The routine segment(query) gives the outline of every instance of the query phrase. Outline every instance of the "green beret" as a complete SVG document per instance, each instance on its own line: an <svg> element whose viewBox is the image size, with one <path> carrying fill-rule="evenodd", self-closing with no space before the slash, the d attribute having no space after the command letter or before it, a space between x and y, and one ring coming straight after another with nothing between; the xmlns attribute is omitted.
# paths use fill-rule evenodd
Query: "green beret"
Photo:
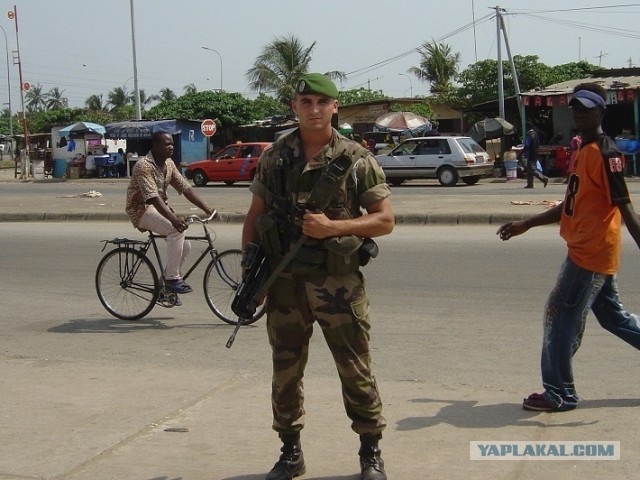
<svg viewBox="0 0 640 480"><path fill-rule="evenodd" d="M326 75L319 73L310 73L302 76L299 81L296 88L296 93L301 94L320 94L334 99L338 97L338 90L336 86Z"/></svg>

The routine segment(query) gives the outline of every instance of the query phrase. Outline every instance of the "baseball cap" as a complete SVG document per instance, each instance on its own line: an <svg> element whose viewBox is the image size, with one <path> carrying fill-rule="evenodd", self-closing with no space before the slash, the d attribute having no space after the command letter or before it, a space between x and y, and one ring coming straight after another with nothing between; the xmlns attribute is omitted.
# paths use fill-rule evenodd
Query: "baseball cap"
<svg viewBox="0 0 640 480"><path fill-rule="evenodd" d="M319 73L309 73L300 77L300 78L296 87L296 93L301 94L320 94L334 99L338 97L338 90L336 86L326 75Z"/></svg>
<svg viewBox="0 0 640 480"><path fill-rule="evenodd" d="M569 104L570 106L574 101L578 101L585 107L591 109L597 107L606 108L606 104L603 98L598 94L594 92L587 90L579 90L570 97Z"/></svg>

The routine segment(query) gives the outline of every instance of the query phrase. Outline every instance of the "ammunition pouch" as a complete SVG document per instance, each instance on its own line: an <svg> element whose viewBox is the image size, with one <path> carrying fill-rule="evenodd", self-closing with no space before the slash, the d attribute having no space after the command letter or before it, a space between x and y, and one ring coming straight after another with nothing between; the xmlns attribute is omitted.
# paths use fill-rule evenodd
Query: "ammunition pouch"
<svg viewBox="0 0 640 480"><path fill-rule="evenodd" d="M358 270L360 257L359 250L363 243L362 239L354 235L347 235L349 236L334 237L327 239L324 243L327 253L327 270L330 275L342 275L354 272Z"/></svg>
<svg viewBox="0 0 640 480"><path fill-rule="evenodd" d="M265 253L270 257L282 255L282 247L276 221L272 216L266 215L260 215L256 220L256 229L261 241L261 246Z"/></svg>
<svg viewBox="0 0 640 480"><path fill-rule="evenodd" d="M364 266L368 264L371 258L376 258L379 252L379 248L377 244L373 239L369 238L365 238L363 241L358 253L359 253L359 265Z"/></svg>

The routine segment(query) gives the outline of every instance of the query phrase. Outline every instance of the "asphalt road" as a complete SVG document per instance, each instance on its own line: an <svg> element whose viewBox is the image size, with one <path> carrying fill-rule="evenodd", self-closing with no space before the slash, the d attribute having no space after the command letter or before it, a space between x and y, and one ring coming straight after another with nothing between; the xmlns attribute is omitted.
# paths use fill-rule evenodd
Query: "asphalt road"
<svg viewBox="0 0 640 480"><path fill-rule="evenodd" d="M269 353L263 321L242 329L232 349L223 348L231 329L208 312L197 272L194 293L184 296L185 306L168 310L157 306L145 320L125 323L107 315L94 293L93 276L101 254L99 240L133 233L125 222L53 222L49 223L4 223L0 235L2 241L0 391L0 478L113 479L261 479L277 457L278 441L270 430L269 381ZM522 397L541 388L538 372L542 309L565 252L555 227L542 227L505 244L497 239L494 226L420 227L398 226L392 235L380 239L381 256L365 270L372 307L374 369L382 392L389 424L383 445L389 478L490 479L573 478L577 479L634 478L640 465L637 455L640 388L635 380L640 364L638 353L599 328L592 316L576 362L577 386L585 401L580 409L559 415L525 413L519 406ZM352 480L356 478L355 440L342 411L335 371L321 335L315 331L307 373L308 427L305 431L305 455L309 464L307 478ZM469 440L621 440L623 460L611 462L469 462ZM626 234L620 281L622 299L630 310L640 311L640 254ZM240 235L240 225L216 225L218 248L236 247ZM165 433L187 424L187 433Z"/></svg>

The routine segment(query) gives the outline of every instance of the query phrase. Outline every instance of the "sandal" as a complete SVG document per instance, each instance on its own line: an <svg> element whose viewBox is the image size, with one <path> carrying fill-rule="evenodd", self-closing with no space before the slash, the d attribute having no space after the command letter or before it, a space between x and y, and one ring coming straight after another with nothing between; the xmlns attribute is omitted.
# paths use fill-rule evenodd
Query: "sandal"
<svg viewBox="0 0 640 480"><path fill-rule="evenodd" d="M183 294L190 293L194 290L190 286L180 279L181 280L175 280L171 281L167 280L165 281L166 287L170 292L178 294Z"/></svg>

